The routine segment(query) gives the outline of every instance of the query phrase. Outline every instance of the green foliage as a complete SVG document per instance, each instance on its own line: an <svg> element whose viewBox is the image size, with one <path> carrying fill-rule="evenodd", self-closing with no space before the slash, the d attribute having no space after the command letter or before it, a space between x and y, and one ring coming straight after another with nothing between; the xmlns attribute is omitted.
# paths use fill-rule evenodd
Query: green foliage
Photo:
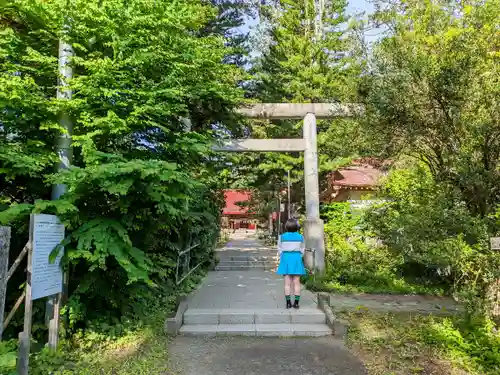
<svg viewBox="0 0 500 375"><path fill-rule="evenodd" d="M251 72L253 76L247 85L248 96L257 101L274 103L281 102L295 103L308 102L334 102L355 100L357 82L360 71L359 61L349 54L352 42L350 31L345 27L347 2L343 0L326 1L321 18L316 13L314 1L310 0L284 1L260 1L259 19L264 29L253 48L260 53L252 61ZM293 188L292 202L303 202L303 156L299 153L262 153L231 156L226 170L227 182L241 188L251 186L257 189L263 211L269 212L278 191L287 185L287 171L290 171ZM366 153L369 148L361 132L358 122L346 119L318 122L318 150L320 173L329 173L336 167L350 161L352 156ZM266 121L256 120L249 123L247 134L254 138L302 138L302 121L278 120ZM314 25L321 19L323 27L321 31Z"/></svg>
<svg viewBox="0 0 500 375"><path fill-rule="evenodd" d="M328 273L336 279L341 279L344 283L356 285L370 285L375 288L389 287L394 281L396 269L401 262L400 258L391 256L388 252L386 247L382 246L370 245L370 235L360 227L362 223L362 215L354 215L348 203L339 203L325 206L322 211L325 222L325 234L328 251L327 255Z"/></svg>
<svg viewBox="0 0 500 375"><path fill-rule="evenodd" d="M348 292L387 293L406 293L410 294L419 293L442 293L438 285L426 285L419 279L417 283L402 272L405 261L403 256L394 252L387 246L381 244L371 231L365 220L366 213L352 209L349 203L335 203L322 206L321 215L325 223L325 232L327 249L326 260L326 274L314 281L309 276L306 283L315 290Z"/></svg>
<svg viewBox="0 0 500 375"><path fill-rule="evenodd" d="M143 313L133 319L127 318L120 321L110 322L104 319L92 321L85 330L81 329L77 331L67 339L62 341L60 349L57 353L51 352L45 348L31 356L30 374L38 375L53 374L62 375L71 374L92 375L97 373L111 375L115 374L128 375L165 373L168 369L167 337L164 333L164 327L165 317L175 311L178 297L187 294L200 283L204 276L204 272L199 272L192 275L177 288L166 288L150 293L143 293L138 303L141 307Z"/></svg>
<svg viewBox="0 0 500 375"><path fill-rule="evenodd" d="M498 122L498 98L499 78L498 31L500 8L499 0L481 1L444 1L424 2L411 0L378 6L374 21L385 24L390 32L366 55L369 59L359 90L366 107L365 130L377 145L383 145L383 151L400 160L410 157L411 163L402 163L404 170L393 173L380 193L390 200L368 214L367 223L374 235L386 245L395 256L404 259L398 271L420 283L441 285L457 294L469 304L470 311L484 312L489 286L500 276L498 272L499 256L489 250L488 238L498 233L499 227L492 217L500 203L498 188L500 184Z"/></svg>
<svg viewBox="0 0 500 375"><path fill-rule="evenodd" d="M247 42L248 38L248 32L243 32L242 27L245 23L248 16L255 16L253 3L246 0L211 0L210 2L218 9L218 16L210 22L205 29L203 33L210 34L218 34L224 36L226 40L226 44L231 48L232 53L225 57L225 62L237 64L239 66L244 66L248 61L249 47Z"/></svg>
<svg viewBox="0 0 500 375"><path fill-rule="evenodd" d="M466 207L460 200L460 196L440 185L435 183L427 167L416 167L416 169L394 171L390 176L383 188L381 193L390 201L371 211L369 219L373 224L379 237L393 249L403 254L407 260L432 264L444 272L451 262L460 261L459 253L453 252L468 251L459 244L487 248L488 235L486 226L483 220L471 216ZM443 243L437 244L444 239L456 241L454 245Z"/></svg>
<svg viewBox="0 0 500 375"><path fill-rule="evenodd" d="M364 352L363 356L372 365L376 364L378 369L402 374L425 373L429 370L433 373L443 373L466 372L471 375L496 374L500 373L500 343L498 334L492 323L488 321L467 321L457 317L453 318L444 318L411 314L411 316L387 314L378 314L367 312L352 313L349 317L351 324L348 336L348 343L356 346ZM429 367L430 362L433 366Z"/></svg>
<svg viewBox="0 0 500 375"><path fill-rule="evenodd" d="M400 258L399 272L409 279L425 285L439 285L452 292L468 305L468 311L472 313L488 313L488 286L500 277L498 270L500 259L497 253L489 249L488 238L488 228L492 224L484 219L471 215L465 203L460 200L460 194L448 188L447 184L439 184L435 182L428 168L424 166L417 166L413 168L394 171L389 176L382 189L381 193L387 198L386 202L368 211L364 221L373 232L391 251L392 256Z"/></svg>
<svg viewBox="0 0 500 375"><path fill-rule="evenodd" d="M348 58L342 58L335 54L346 52L349 43L344 37L345 31L341 29L341 25L346 21L345 10L347 2L340 0L326 2L321 21L323 26L323 30L318 30L315 24L318 17L314 2L310 0L290 1L278 1L275 6L266 6L261 10L264 20L268 22L270 26L271 41L267 50L262 51L264 55L257 62L255 66L258 96L265 101L270 102L282 101L291 102L315 102L323 100L338 100L348 95L347 91L356 86L347 84L350 76L353 72L349 64L353 62Z"/></svg>
<svg viewBox="0 0 500 375"><path fill-rule="evenodd" d="M11 375L15 373L17 357L17 344L16 340L11 340L5 341L0 342L0 373L2 374Z"/></svg>
<svg viewBox="0 0 500 375"><path fill-rule="evenodd" d="M367 112L366 129L374 139L384 139L388 151L394 153L403 152L417 157L425 163L436 181L444 183L458 192L471 215L485 217L494 211L500 202L498 187L500 182L499 163L500 142L498 137L500 72L498 47L499 43L498 32L500 5L499 0L450 2L446 1L423 2L411 1L395 2L376 15L378 22L386 23L392 32L391 36L383 39L375 48L364 87Z"/></svg>
<svg viewBox="0 0 500 375"><path fill-rule="evenodd" d="M210 155L214 123L223 131L237 131L232 110L243 99L238 84L243 75L241 69L227 62L239 53L227 46L223 36L231 29L224 21L240 22L242 15L221 14L223 4L193 0L174 2L107 0L97 2L54 0L14 0L0 4L0 223L12 225L16 234L12 247L11 258L15 258L27 240L28 214L33 212L57 214L66 226L68 235L63 244L65 249L65 266L69 273L68 329L74 332L97 321L102 328L123 318L142 314L142 297L165 288L172 291L178 252L193 244L199 244L191 254L192 262L209 263L218 232L221 208L220 185L214 173L216 161ZM74 78L68 83L73 91L72 100L55 99L58 80L58 45L61 37L73 47L75 55L71 60ZM58 160L54 142L66 131L58 123L63 110L73 123L73 166L69 169L54 174L54 165ZM67 193L57 201L50 201L52 184L66 185ZM190 117L193 132L186 132L181 117ZM20 271L11 282L16 288L23 280ZM20 322L14 318L12 329Z"/></svg>

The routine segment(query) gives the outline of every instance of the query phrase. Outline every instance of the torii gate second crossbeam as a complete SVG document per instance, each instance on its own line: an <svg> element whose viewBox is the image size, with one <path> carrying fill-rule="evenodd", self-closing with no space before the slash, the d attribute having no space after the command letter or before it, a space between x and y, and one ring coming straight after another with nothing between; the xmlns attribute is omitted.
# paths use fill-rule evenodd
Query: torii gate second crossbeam
<svg viewBox="0 0 500 375"><path fill-rule="evenodd" d="M239 113L250 118L285 119L304 119L303 139L247 139L231 140L213 148L215 151L230 152L304 152L304 169L305 189L306 219L304 223L304 233L307 248L314 249L316 268L321 274L325 269L325 247L324 222L320 219L317 140L316 118L352 117L362 113L363 107L356 104L310 103L297 104L291 103L258 104L245 108L240 108ZM312 255L308 254L305 258L307 267L312 267Z"/></svg>

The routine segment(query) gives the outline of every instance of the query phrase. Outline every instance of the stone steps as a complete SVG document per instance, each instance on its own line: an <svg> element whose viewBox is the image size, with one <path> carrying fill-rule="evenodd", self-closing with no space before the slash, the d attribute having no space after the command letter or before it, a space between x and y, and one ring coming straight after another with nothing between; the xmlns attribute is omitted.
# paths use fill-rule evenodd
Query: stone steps
<svg viewBox="0 0 500 375"><path fill-rule="evenodd" d="M263 262L265 261L258 262L254 262L232 261L224 261L218 263L215 269L220 271L243 270L274 270L277 266L277 262Z"/></svg>
<svg viewBox="0 0 500 375"><path fill-rule="evenodd" d="M283 324L224 324L202 325L185 325L180 328L179 334L187 336L248 336L271 337L315 337L328 336L332 335L331 329L325 324L297 324L285 323Z"/></svg>
<svg viewBox="0 0 500 375"><path fill-rule="evenodd" d="M225 335L252 336L295 337L315 337L332 335L332 331L326 324L326 317L321 310L314 308L302 308L298 310L274 309L212 309L188 308L183 317L183 325L180 330L180 334L194 336L199 335L203 336L210 335L214 336Z"/></svg>
<svg viewBox="0 0 500 375"><path fill-rule="evenodd" d="M278 262L275 260L270 259L271 260L222 260L217 264L224 265L244 266L255 265L261 265L259 266L274 264L272 265L276 265Z"/></svg>
<svg viewBox="0 0 500 375"><path fill-rule="evenodd" d="M250 271L254 270L269 271L273 271L275 270L277 266L242 266L238 267L230 266L216 266L215 269L217 271Z"/></svg>
<svg viewBox="0 0 500 375"><path fill-rule="evenodd" d="M240 256L242 255L236 256L219 256L218 259L220 262L233 261L243 262L266 261L271 261L275 262L279 260L275 254L273 255L256 255Z"/></svg>
<svg viewBox="0 0 500 375"><path fill-rule="evenodd" d="M320 310L315 308L302 308L297 310L293 309L252 309L206 309L188 308L183 317L184 324L254 324L269 324L284 323L307 324L322 324L326 322L325 314Z"/></svg>

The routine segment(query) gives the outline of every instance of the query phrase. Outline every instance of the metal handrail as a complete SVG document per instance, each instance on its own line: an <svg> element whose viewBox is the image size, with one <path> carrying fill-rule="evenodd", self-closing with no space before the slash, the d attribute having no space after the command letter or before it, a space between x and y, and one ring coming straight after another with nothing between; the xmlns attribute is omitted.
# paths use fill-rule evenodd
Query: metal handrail
<svg viewBox="0 0 500 375"><path fill-rule="evenodd" d="M191 250L201 245L200 243L192 245L188 246L185 250L181 251L177 254L176 271L176 285L179 285L200 266L204 262L199 262L195 266L191 268ZM182 268L184 275L181 278L179 274L180 263L181 257L185 255L185 257ZM184 273L186 270L187 268L187 273Z"/></svg>
<svg viewBox="0 0 500 375"><path fill-rule="evenodd" d="M188 247L188 248L183 251L178 253L178 255L179 257L187 253L188 252L189 252L193 249L199 246L200 245L199 243L194 245Z"/></svg>

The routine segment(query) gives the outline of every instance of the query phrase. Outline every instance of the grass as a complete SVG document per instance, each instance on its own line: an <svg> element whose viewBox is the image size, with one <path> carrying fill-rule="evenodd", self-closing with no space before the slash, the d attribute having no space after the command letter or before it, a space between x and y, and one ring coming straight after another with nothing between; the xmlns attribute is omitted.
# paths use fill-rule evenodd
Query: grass
<svg viewBox="0 0 500 375"><path fill-rule="evenodd" d="M52 374L57 375L130 375L169 374L168 361L167 337L163 332L163 324L165 316L164 312L148 316L151 320L147 325L132 331L117 339L94 344L89 350L86 345L65 354L59 354L62 363ZM39 364L33 374L49 373L43 371L45 366ZM52 356L52 364L57 364L57 356ZM41 362L50 363L50 355Z"/></svg>
<svg viewBox="0 0 500 375"><path fill-rule="evenodd" d="M500 374L500 339L498 334L492 331L490 326L486 323L474 323L468 322L459 317L448 318L418 315L400 314L385 314L366 311L347 314L343 317L351 322L347 340L349 345L365 364L370 375L491 375Z"/></svg>
<svg viewBox="0 0 500 375"><path fill-rule="evenodd" d="M150 375L173 375L168 364L168 337L164 332L164 322L168 315L176 309L176 297L180 294L186 294L198 285L204 277L204 271L200 271L197 275L193 275L185 281L178 292L170 295L152 296L152 300L146 300L148 313L136 320L132 328L119 337L113 339L105 333L87 331L66 341L61 344L61 350L54 354L49 352L45 349L32 355L30 370L30 375Z"/></svg>

